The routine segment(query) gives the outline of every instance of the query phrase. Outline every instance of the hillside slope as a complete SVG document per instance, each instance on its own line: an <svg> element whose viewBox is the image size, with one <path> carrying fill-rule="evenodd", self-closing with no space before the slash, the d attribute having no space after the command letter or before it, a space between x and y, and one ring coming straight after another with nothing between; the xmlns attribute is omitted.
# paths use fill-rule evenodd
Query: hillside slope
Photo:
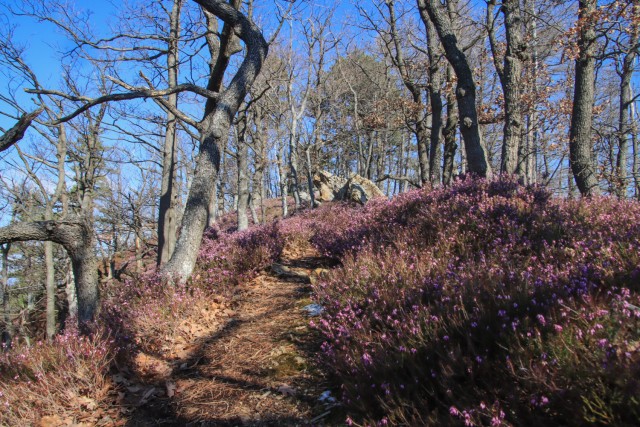
<svg viewBox="0 0 640 427"><path fill-rule="evenodd" d="M640 203L606 198L579 201L554 199L541 188L524 188L509 179L493 182L465 180L447 189L412 191L389 201L377 200L364 207L330 204L243 232L210 230L204 242L194 278L183 287L165 287L152 274L137 282L105 288L101 326L90 340L68 332L54 343L5 354L0 360L0 424L81 425L313 425L638 425L640 416ZM303 308L314 302L323 311L312 317Z"/></svg>

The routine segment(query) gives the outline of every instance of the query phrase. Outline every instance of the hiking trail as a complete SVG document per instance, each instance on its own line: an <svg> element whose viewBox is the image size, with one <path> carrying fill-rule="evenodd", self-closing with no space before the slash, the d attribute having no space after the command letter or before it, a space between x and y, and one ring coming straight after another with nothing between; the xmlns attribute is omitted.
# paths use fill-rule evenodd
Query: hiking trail
<svg viewBox="0 0 640 427"><path fill-rule="evenodd" d="M311 284L328 269L332 262L320 256L310 245L305 247L286 247L279 261L250 281L240 285L226 308L216 311L217 321L206 323L215 327L201 327L197 337L171 353L175 356L170 360L141 355L138 362L142 369L150 372L147 384L131 387L127 397L129 412L127 426L275 426L324 425L337 416L338 408L333 395L328 394L329 384L314 360L321 343L318 333L309 328Z"/></svg>

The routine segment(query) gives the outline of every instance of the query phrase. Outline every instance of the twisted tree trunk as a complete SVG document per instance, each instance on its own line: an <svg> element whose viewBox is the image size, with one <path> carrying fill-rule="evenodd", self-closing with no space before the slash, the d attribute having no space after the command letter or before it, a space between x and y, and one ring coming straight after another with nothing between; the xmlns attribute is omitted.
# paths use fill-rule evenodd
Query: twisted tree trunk
<svg viewBox="0 0 640 427"><path fill-rule="evenodd" d="M94 252L95 248L95 241L92 223L89 219L82 219L77 221L41 221L26 223L18 223L0 228L0 243L8 243L20 241L48 241L60 244L65 248L71 260L75 281L78 305L78 319L81 329L86 331L88 324L93 320L99 305L98 272L97 259Z"/></svg>
<svg viewBox="0 0 640 427"><path fill-rule="evenodd" d="M200 123L201 139L194 175L186 203L181 225L181 233L177 241L174 254L162 270L165 275L183 281L189 277L194 269L204 230L207 224L210 203L213 195L213 184L219 171L221 153L227 140L233 118L260 70L268 52L268 45L258 27L250 20L237 10L239 3L232 5L219 0L195 0L204 9L224 21L223 40L218 61L223 63L219 68L217 63L208 85L209 90L219 91L222 83L222 78L229 61L227 50L235 34L246 44L246 52L243 62L227 88L215 98L208 98L203 119Z"/></svg>
<svg viewBox="0 0 640 427"><path fill-rule="evenodd" d="M483 143L480 132L476 107L476 88L469 62L459 45L448 10L439 0L417 0L419 9L427 12L430 19L433 23L444 49L446 58L452 66L458 79L458 84L456 90L456 95L460 117L460 127L465 146L466 156L469 171L481 177L490 177L492 172ZM452 3L448 0L447 7L452 8Z"/></svg>

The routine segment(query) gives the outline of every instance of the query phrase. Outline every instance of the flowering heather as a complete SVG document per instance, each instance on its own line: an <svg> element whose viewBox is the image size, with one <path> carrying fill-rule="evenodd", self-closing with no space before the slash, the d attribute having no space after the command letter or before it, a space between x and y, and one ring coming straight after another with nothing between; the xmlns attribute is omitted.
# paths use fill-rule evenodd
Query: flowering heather
<svg viewBox="0 0 640 427"><path fill-rule="evenodd" d="M57 336L52 343L39 342L30 347L21 347L5 353L0 353L0 426L37 425L43 416L54 415L77 421L75 415L92 411L98 407L109 407L113 398L110 392L112 388L107 373L114 354L114 342L102 333L97 332L91 337L80 336L76 331L69 329L63 334Z"/></svg>
<svg viewBox="0 0 640 427"><path fill-rule="evenodd" d="M637 425L640 419L640 248L640 203L604 198L576 201L552 199L543 189L520 187L514 180L504 178L500 181L468 180L456 182L451 188L407 193L388 202L379 202L357 209L340 206L325 215L324 223L316 226L313 241L324 254L341 259L342 267L316 286L317 302L325 307L322 317L314 323L325 337L322 359L343 389L343 401L351 413L348 423L422 425Z"/></svg>
<svg viewBox="0 0 640 427"><path fill-rule="evenodd" d="M217 320L202 315L215 300L224 300L223 294L243 280L248 280L261 269L271 264L281 254L283 242L278 223L265 226L255 227L240 233L224 233L210 229L203 242L197 268L191 280L182 285L167 285L153 272L149 272L140 280L103 284L101 291L103 300L98 322L109 330L108 334L96 330L91 337L84 337L69 329L50 343L44 343L0 353L0 425L38 425L43 416L54 416L71 422L86 421L93 425L99 420L79 420L79 415L96 414L95 408L112 408L116 388L108 374L109 368L119 349L123 362L140 351L168 358L167 349L185 332L180 328L187 322L201 326Z"/></svg>
<svg viewBox="0 0 640 427"><path fill-rule="evenodd" d="M275 222L270 224L252 228L244 231L231 233L222 233L214 228L208 230L200 250L197 267L194 273L194 282L199 282L198 286L218 291L246 280L275 261L281 254L284 242L280 233L279 224Z"/></svg>
<svg viewBox="0 0 640 427"><path fill-rule="evenodd" d="M212 301L231 294L236 285L253 277L262 269L274 262L281 254L283 243L277 222L269 225L254 227L242 232L222 232L214 228L207 230L201 247L197 265L192 277L187 283L168 286L153 272L148 273L146 277L136 282L131 281L112 287L104 291L108 296L103 303L102 317L114 331L122 347L156 353L174 339L182 320L192 317L200 318L200 310L207 309Z"/></svg>

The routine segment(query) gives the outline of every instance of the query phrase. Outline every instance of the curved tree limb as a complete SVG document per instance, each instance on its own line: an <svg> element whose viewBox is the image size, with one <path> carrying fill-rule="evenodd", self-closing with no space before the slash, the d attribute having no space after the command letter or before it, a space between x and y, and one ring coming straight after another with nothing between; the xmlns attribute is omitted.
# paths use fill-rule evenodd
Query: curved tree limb
<svg viewBox="0 0 640 427"><path fill-rule="evenodd" d="M34 119L43 111L42 107L32 112L22 115L16 124L5 133L4 135L0 136L0 152L4 151L12 146L24 137L25 132L29 127Z"/></svg>
<svg viewBox="0 0 640 427"><path fill-rule="evenodd" d="M5 243L29 241L49 241L60 244L65 248L71 260L74 274L78 303L78 319L81 329L87 333L87 324L93 320L98 307L99 299L97 273L97 262L94 251L94 234L88 221L79 220L75 221L51 221L19 222L0 228L0 244Z"/></svg>
<svg viewBox="0 0 640 427"><path fill-rule="evenodd" d="M177 241L175 250L169 262L164 265L162 272L168 277L176 278L181 281L186 280L191 274L195 265L204 230L208 221L210 201L213 196L213 184L219 171L221 150L228 135L232 121L255 79L259 73L268 53L268 45L259 28L233 5L221 0L195 0L202 8L224 21L226 27L233 28L233 34L229 33L228 37L237 36L244 42L246 54L238 70L227 87L215 102L208 102L201 123L201 141L196 168L185 206L182 222L182 231ZM214 66L209 83L209 89L222 77L216 73L220 70ZM221 47L229 42L224 40Z"/></svg>
<svg viewBox="0 0 640 427"><path fill-rule="evenodd" d="M144 98L154 98L180 92L189 91L201 95L210 99L217 99L218 95L217 93L193 84L181 84L174 87L162 90L139 88L129 92L117 93L106 95L96 98L91 98L83 96L77 96L54 90L38 89L26 89L25 92L30 93L44 95L52 95L60 97L76 102L85 102L85 104L71 113L50 123L52 125L56 125L71 120L91 108L108 102Z"/></svg>

